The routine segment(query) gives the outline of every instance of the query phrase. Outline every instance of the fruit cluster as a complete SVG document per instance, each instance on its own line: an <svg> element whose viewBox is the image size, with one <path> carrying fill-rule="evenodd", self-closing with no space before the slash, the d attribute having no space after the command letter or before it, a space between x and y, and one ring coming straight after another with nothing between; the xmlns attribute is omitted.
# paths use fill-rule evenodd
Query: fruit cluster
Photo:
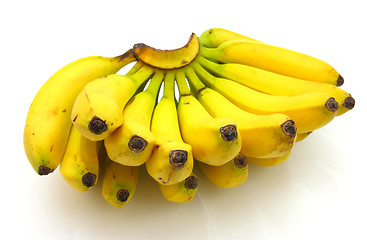
<svg viewBox="0 0 367 240"><path fill-rule="evenodd" d="M144 44L137 44L123 55L111 58L105 57L87 57L71 63L59 70L44 84L35 97L30 107L24 132L24 145L27 156L35 171L40 175L47 175L59 167L60 172L67 183L80 192L91 189L101 177L103 197L113 206L120 207L127 203L134 194L141 168L145 167L148 173L157 183L162 194L167 200L177 202L188 202L194 197L198 184L197 176L193 172L194 166L199 168L206 177L217 186L225 188L238 186L246 181L248 173L247 161L264 166L273 166L284 162L290 155L295 142L302 140L315 130L324 126L336 117L354 108L355 102L351 95L340 88L344 80L336 70L324 61L296 52L264 43L224 29L215 28L205 31L199 38L193 33L185 47L173 50L158 50ZM124 75L116 73L125 66L132 66ZM177 89L180 96L174 96Z"/></svg>

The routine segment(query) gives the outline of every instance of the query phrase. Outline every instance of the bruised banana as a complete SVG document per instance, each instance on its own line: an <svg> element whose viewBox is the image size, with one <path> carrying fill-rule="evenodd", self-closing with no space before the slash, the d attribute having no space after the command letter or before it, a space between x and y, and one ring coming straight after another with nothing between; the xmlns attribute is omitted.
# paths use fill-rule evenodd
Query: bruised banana
<svg viewBox="0 0 367 240"><path fill-rule="evenodd" d="M71 113L74 102L79 93L87 83L97 78L107 75L115 73L126 65L136 60L130 49L124 54L120 56L110 58L97 56L83 58L75 61L67 65L59 70L52 76L48 80L40 89L33 100L28 113L24 130L23 141L26 154L29 161L36 172L40 175L46 175L54 171L59 165L67 145L69 135L72 124L70 120Z"/></svg>
<svg viewBox="0 0 367 240"><path fill-rule="evenodd" d="M222 43L233 40L243 40L250 41L259 42L259 41L237 33L232 31L220 28L212 28L205 31L200 35L199 40L200 44L201 44L206 47L211 48L215 48L221 45Z"/></svg>
<svg viewBox="0 0 367 240"><path fill-rule="evenodd" d="M338 104L333 97L326 93L314 92L291 96L278 96L265 94L228 79L215 77L209 73L199 64L194 64L194 69L202 81L209 86L223 95L237 106L247 111L257 114L266 114L281 113L290 117L295 123L299 133L309 132L322 127L329 123L335 116L338 109Z"/></svg>
<svg viewBox="0 0 367 240"><path fill-rule="evenodd" d="M200 49L202 56L224 63L237 63L254 67L276 73L283 75L306 80L325 83L340 87L344 82L343 77L330 65L326 62L308 55L287 49L259 42L242 40L234 40L225 42L216 48L207 48L203 47Z"/></svg>
<svg viewBox="0 0 367 240"><path fill-rule="evenodd" d="M327 93L335 99L340 105L336 115L338 116L354 108L355 102L354 98L350 94L339 87L323 83L304 80L279 74L253 67L245 65L233 63L219 64L212 62L204 58L200 58L200 64L214 75L230 79L237 82L264 93L282 96L289 96L311 92L322 92Z"/></svg>
<svg viewBox="0 0 367 240"><path fill-rule="evenodd" d="M149 85L145 91L140 92L133 97L131 99L126 105L123 111L123 115L124 123L120 127L104 140L104 142L108 155L110 159L124 165L135 166L141 165L147 161L151 154L155 145L156 138L150 130L151 118L155 107L160 86L164 76L163 71L155 71L154 75L150 81Z"/></svg>
<svg viewBox="0 0 367 240"><path fill-rule="evenodd" d="M269 167L278 165L284 162L288 159L291 154L291 152L288 153L282 156L270 158L261 158L247 157L247 159L248 161L260 166Z"/></svg>
<svg viewBox="0 0 367 240"><path fill-rule="evenodd" d="M198 185L198 180L195 174L191 173L187 178L175 184L167 185L160 184L158 183L160 191L164 198L169 201L179 203L184 203L188 202L192 200L196 194Z"/></svg>
<svg viewBox="0 0 367 240"><path fill-rule="evenodd" d="M159 183L165 185L174 184L182 181L190 175L193 169L193 160L192 147L188 144L184 143L180 131L174 93L174 73L170 71L166 73L164 80L164 88L163 95L154 110L151 125L151 131L156 137L156 144L150 157L145 164L148 174Z"/></svg>
<svg viewBox="0 0 367 240"><path fill-rule="evenodd" d="M66 149L64 155L60 164L60 173L66 182L77 191L82 192L87 191L97 183L100 171L99 167L104 160L105 156L104 154L99 154L102 143L89 140L84 137L72 126Z"/></svg>
<svg viewBox="0 0 367 240"><path fill-rule="evenodd" d="M199 168L208 179L214 184L219 187L224 188L231 188L236 187L246 182L248 174L248 166L246 158L240 154L228 162L222 165L218 166L214 166L199 162L198 163Z"/></svg>
<svg viewBox="0 0 367 240"><path fill-rule="evenodd" d="M235 121L241 137L242 145L240 153L246 156L257 157L275 157L283 155L292 149L296 136L297 129L293 120L286 115L278 113L263 115L254 114L246 111L238 107L218 92L204 85L197 76L193 69L187 68L186 74L193 91L195 92L197 98L210 114L215 117L227 117L231 118Z"/></svg>
<svg viewBox="0 0 367 240"><path fill-rule="evenodd" d="M85 86L77 97L73 106L71 117L73 124L83 136L93 141L99 141L104 139L117 129L123 122L123 110L126 104L140 86L148 80L154 72L150 67L143 67L135 73L129 76L113 74L100 78L94 80L85 85Z"/></svg>
<svg viewBox="0 0 367 240"><path fill-rule="evenodd" d="M113 161L108 158L106 169L103 175L102 188L102 195L107 202L113 206L118 208L123 206L130 201L135 192L141 168L141 166L126 166Z"/></svg>
<svg viewBox="0 0 367 240"><path fill-rule="evenodd" d="M239 152L241 148L241 137L238 133L236 124L232 119L223 117L219 118L213 118L204 107L191 93L187 85L184 71L178 71L176 74L176 82L177 82L180 95L177 107L178 115L182 137L184 141L192 146L193 156L195 160L216 166L224 164L234 158Z"/></svg>

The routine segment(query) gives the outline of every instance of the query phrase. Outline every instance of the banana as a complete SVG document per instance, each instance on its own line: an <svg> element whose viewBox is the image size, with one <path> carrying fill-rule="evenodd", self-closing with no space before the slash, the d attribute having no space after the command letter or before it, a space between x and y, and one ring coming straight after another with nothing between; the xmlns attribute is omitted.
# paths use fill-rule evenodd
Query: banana
<svg viewBox="0 0 367 240"><path fill-rule="evenodd" d="M177 82L180 95L177 107L180 128L183 140L192 146L193 156L196 160L215 166L221 165L233 159L239 152L241 148L241 137L238 133L235 121L229 118L213 118L196 98L191 93L187 85L184 71L178 71L176 74L176 82Z"/></svg>
<svg viewBox="0 0 367 240"><path fill-rule="evenodd" d="M135 192L141 168L141 166L126 166L118 163L111 160L107 157L108 163L107 161L106 169L103 176L102 189L102 195L105 200L113 206L119 208L123 206L130 201Z"/></svg>
<svg viewBox="0 0 367 240"><path fill-rule="evenodd" d="M148 65L152 66L156 68L164 69L168 69L170 70L183 67L191 63L195 59L198 54L199 50L199 41L197 36L193 33L192 33L186 45L178 49L170 50L159 50L146 45L142 43L135 44L133 48L134 56L139 60L143 62Z"/></svg>
<svg viewBox="0 0 367 240"><path fill-rule="evenodd" d="M228 117L233 119L236 123L241 137L242 145L240 153L246 156L257 157L275 157L283 155L291 150L295 141L297 129L293 120L286 115L278 113L263 115L254 114L241 109L235 105L218 92L204 85L191 67L186 70L186 75L189 81L191 88L195 93L198 99L212 116L217 117Z"/></svg>
<svg viewBox="0 0 367 240"><path fill-rule="evenodd" d="M210 165L200 162L198 162L198 166L205 176L214 184L219 187L224 188L232 188L240 185L246 182L248 174L248 166L246 158L240 154L228 162L223 165L218 166L214 166Z"/></svg>
<svg viewBox="0 0 367 240"><path fill-rule="evenodd" d="M224 63L238 63L258 68L283 75L306 80L325 83L340 87L344 82L343 77L330 65L326 62L308 55L287 49L259 42L242 40L234 40L225 42L216 48L207 48L203 47L199 50L202 56Z"/></svg>
<svg viewBox="0 0 367 240"><path fill-rule="evenodd" d="M235 32L220 28L212 28L205 31L200 35L199 40L200 44L205 46L206 47L211 48L215 48L221 45L222 43L233 40L243 40L250 41L259 42L259 41L240 34L236 33Z"/></svg>
<svg viewBox="0 0 367 240"><path fill-rule="evenodd" d="M196 175L192 172L187 178L175 184L168 185L158 184L160 191L164 198L168 200L169 201L179 203L185 203L191 201L194 197L197 191L198 184L198 180Z"/></svg>
<svg viewBox="0 0 367 240"><path fill-rule="evenodd" d="M192 147L188 144L184 143L181 136L176 107L174 92L174 73L170 71L165 74L164 81L164 88L163 95L154 110L151 125L151 132L157 137L156 144L150 158L146 162L145 166L149 175L159 183L165 185L174 184L182 181L191 174L193 167L193 160Z"/></svg>
<svg viewBox="0 0 367 240"><path fill-rule="evenodd" d="M288 159L291 154L291 152L288 153L282 156L271 158L259 158L247 157L247 159L248 161L260 166L269 167L278 165L284 162Z"/></svg>
<svg viewBox="0 0 367 240"><path fill-rule="evenodd" d="M154 72L152 68L146 66L141 68L135 73L128 76L116 74L111 74L107 76L93 80L87 84L85 86L77 97L73 105L71 117L73 124L83 136L93 141L99 141L104 139L117 129L123 122L123 109L129 100L140 86L147 81L148 81Z"/></svg>
<svg viewBox="0 0 367 240"><path fill-rule="evenodd" d="M233 63L223 64L218 64L210 61L204 58L200 58L200 64L214 75L230 79L247 86L258 91L274 95L289 96L311 92L324 92L335 98L338 103L342 103L337 112L337 116L341 115L354 108L355 102L354 98L347 92L336 86L319 82L308 81L271 72L257 68L245 65Z"/></svg>
<svg viewBox="0 0 367 240"><path fill-rule="evenodd" d="M296 141L297 142L303 141L303 140L309 136L312 132L311 130L310 132L300 133L302 134L297 134Z"/></svg>
<svg viewBox="0 0 367 240"><path fill-rule="evenodd" d="M200 64L197 63L193 66L198 75L205 84L222 94L237 106L247 111L257 114L264 114L281 113L287 115L295 122L298 133L308 132L320 128L330 122L335 116L338 109L338 103L328 93L314 92L291 96L279 96L271 95L259 92L236 82L223 78L217 78L206 71Z"/></svg>
<svg viewBox="0 0 367 240"><path fill-rule="evenodd" d="M89 140L84 137L72 126L66 149L64 155L60 164L60 173L66 182L77 191L82 192L87 191L97 183L100 170L99 169L100 161L103 161L104 156L99 155L99 151L102 143Z"/></svg>
<svg viewBox="0 0 367 240"><path fill-rule="evenodd" d="M73 104L78 94L87 83L102 76L115 73L126 65L136 60L131 50L124 54L113 58L96 56L88 57L77 60L65 66L52 75L40 89L33 100L28 113L26 120L23 138L24 148L28 159L35 171L40 175L46 175L54 171L59 165L65 150L72 124L70 118Z"/></svg>
<svg viewBox="0 0 367 240"><path fill-rule="evenodd" d="M115 131L104 140L104 142L108 155L110 159L124 165L135 166L141 165L147 161L151 154L157 138L150 132L151 119L156 102L161 83L164 75L162 71L156 71L150 82L148 88L144 91L137 94L127 103L123 111L123 115L124 123Z"/></svg>

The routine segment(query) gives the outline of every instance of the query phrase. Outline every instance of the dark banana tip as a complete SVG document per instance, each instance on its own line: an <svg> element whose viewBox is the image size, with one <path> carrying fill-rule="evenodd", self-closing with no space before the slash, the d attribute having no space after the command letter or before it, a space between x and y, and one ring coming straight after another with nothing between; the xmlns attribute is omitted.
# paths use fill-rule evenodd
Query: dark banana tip
<svg viewBox="0 0 367 240"><path fill-rule="evenodd" d="M184 150L171 150L169 156L169 162L170 162L172 166L177 167L182 167L186 162L188 158L188 152Z"/></svg>
<svg viewBox="0 0 367 240"><path fill-rule="evenodd" d="M130 139L130 140L128 144L129 149L135 152L136 153L142 152L148 144L148 142L143 138L139 136L135 135Z"/></svg>
<svg viewBox="0 0 367 240"><path fill-rule="evenodd" d="M198 179L194 176L190 176L185 179L185 184L184 184L186 189L196 189L198 185Z"/></svg>
<svg viewBox="0 0 367 240"><path fill-rule="evenodd" d="M91 187L95 185L97 177L95 174L88 172L87 173L83 175L82 180L83 185L87 187Z"/></svg>
<svg viewBox="0 0 367 240"><path fill-rule="evenodd" d="M38 174L42 176L47 175L53 172L54 171L50 168L45 166L40 166L38 170Z"/></svg>
<svg viewBox="0 0 367 240"><path fill-rule="evenodd" d="M281 127L283 131L286 135L291 137L295 137L297 132L297 128L294 121L290 119L286 121L281 124Z"/></svg>
<svg viewBox="0 0 367 240"><path fill-rule="evenodd" d="M336 98L330 97L332 98L329 98L325 104L325 105L329 111L334 112L336 112L338 109L338 102L334 99Z"/></svg>
<svg viewBox="0 0 367 240"><path fill-rule="evenodd" d="M344 83L344 79L340 74L337 80L336 85L337 87L338 85L338 87L343 85Z"/></svg>
<svg viewBox="0 0 367 240"><path fill-rule="evenodd" d="M242 155L239 154L234 160L234 163L236 167L241 169L246 167L248 163L247 162L246 158Z"/></svg>
<svg viewBox="0 0 367 240"><path fill-rule="evenodd" d="M236 139L237 139L237 130L236 125L227 125L225 126L220 128L221 136L224 140L230 142L228 141L232 141Z"/></svg>
<svg viewBox="0 0 367 240"><path fill-rule="evenodd" d="M98 117L96 116L94 116L92 120L90 122L88 126L89 131L95 134L99 135L108 130L107 124L105 122L107 121L104 121Z"/></svg>
<svg viewBox="0 0 367 240"><path fill-rule="evenodd" d="M346 98L343 103L343 106L348 109L353 109L355 105L355 99L352 97L350 96Z"/></svg>
<svg viewBox="0 0 367 240"><path fill-rule="evenodd" d="M121 202L126 202L128 199L129 195L130 195L128 190L124 189L120 189L117 193L116 196L117 200Z"/></svg>

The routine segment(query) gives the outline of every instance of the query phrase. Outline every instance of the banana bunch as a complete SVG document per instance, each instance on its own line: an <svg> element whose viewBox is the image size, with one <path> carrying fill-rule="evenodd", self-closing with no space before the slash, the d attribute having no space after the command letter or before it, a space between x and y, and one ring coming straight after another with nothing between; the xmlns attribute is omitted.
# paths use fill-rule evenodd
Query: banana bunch
<svg viewBox="0 0 367 240"><path fill-rule="evenodd" d="M164 198L173 202L188 202L195 196L198 186L198 178L195 172L198 168L214 185L223 188L237 187L247 181L249 162L263 166L275 166L287 160L295 143L305 139L308 135L354 107L355 101L351 95L340 87L344 81L343 77L331 66L325 62L307 55L272 45L220 28L206 30L199 38L193 33L185 47L172 50L160 50L141 43L135 45L122 55L113 58L96 56L83 58L69 64L59 70L42 86L30 106L26 121L23 138L26 155L34 170L40 175L47 175L59 167L60 174L71 187L80 192L87 191L101 181L103 198L112 206L121 207L131 199L137 187L140 172L143 167L156 183ZM123 75L117 72L130 63L136 63Z"/></svg>

